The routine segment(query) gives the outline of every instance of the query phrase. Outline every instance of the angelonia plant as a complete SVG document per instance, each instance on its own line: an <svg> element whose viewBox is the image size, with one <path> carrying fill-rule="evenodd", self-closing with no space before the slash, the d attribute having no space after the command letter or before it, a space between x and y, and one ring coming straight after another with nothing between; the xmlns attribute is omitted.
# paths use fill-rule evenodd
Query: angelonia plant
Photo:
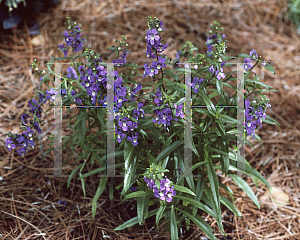
<svg viewBox="0 0 300 240"><path fill-rule="evenodd" d="M66 72L61 74L61 86L62 106L71 106L67 109L70 113L72 106L83 107L68 121L68 128L72 130L73 135L63 137L64 151L70 152L64 162L71 158L76 158L74 169L68 179L67 187L77 173L81 182L85 198L85 179L92 175L105 172L107 155L106 126L107 121L115 121L115 171L124 176L120 184L115 177L100 177L98 189L92 202L92 214L95 219L98 199L108 186L110 199L113 199L113 190L122 188L121 194L123 201L134 198L137 202L137 216L129 220L115 229L116 231L138 224L142 225L150 217L156 214L156 226L163 217L172 240L179 239L178 231L184 224L188 230L191 220L211 239L216 239L211 228L200 215L204 213L211 215L216 221L221 232L226 235L223 229L221 205L231 211L237 216L242 216L235 206L231 188L222 183L216 172L221 169L223 175L230 177L252 200L260 208L258 200L246 181L235 173L239 171L253 178L256 184L258 180L270 187L266 179L245 160L245 170L236 168L237 154L236 150L237 130L237 101L236 70L226 74L225 67L233 63L233 59L242 58L243 64L245 87L244 134L260 140L255 131L258 127L262 128L262 122L280 125L266 114L267 108L271 106L267 97L261 93L268 91L274 91L271 86L262 83L257 75L251 70L259 64L275 74L274 68L267 62L261 60L254 49L248 54L241 54L237 57L226 56L226 37L220 24L215 21L212 25L206 43L207 52L194 54L197 49L192 42L186 42L177 52L174 60L162 53L170 46L164 43L163 34L166 29L162 21L155 17L149 17L145 40L147 44L145 56L149 60L143 67L127 62L128 50L125 36L120 40L115 40L116 45L108 48L117 55L112 61L114 65L114 119L106 116L108 77L107 62L103 61L100 54L91 49L86 49L81 53L84 43L79 26L68 17L66 24L68 29L64 34L65 44L58 45L64 57L53 57L50 62L59 61L69 62ZM54 71L49 63L46 70L39 67L36 60L32 64L33 69L40 79L40 84L46 84L50 90L42 91L36 90L37 94L28 103L30 110L21 115L21 121L24 132L20 135L9 132L6 141L6 146L9 151L16 148L19 155L24 156L28 147L34 148L34 131L41 135L42 112L48 115L53 106L57 91L54 87ZM185 91L186 87L192 87L192 106L203 106L192 110L192 168L185 164L184 155ZM185 87L184 63L191 63L191 85ZM143 86L135 81L136 77L153 79ZM224 189L231 197L231 201L220 194L220 188ZM53 150L53 135L50 147L42 154L46 155ZM234 90L235 94L230 95L224 90L224 86ZM141 89L152 89L154 85L154 90L147 93L139 93ZM51 105L46 111L40 107L47 102ZM93 171L86 171L87 167L93 165ZM155 210L148 211L150 206L157 206ZM253 146L246 138L245 143ZM195 177L186 176L191 172ZM82 150L78 154L78 147ZM76 123L71 124L71 119Z"/></svg>

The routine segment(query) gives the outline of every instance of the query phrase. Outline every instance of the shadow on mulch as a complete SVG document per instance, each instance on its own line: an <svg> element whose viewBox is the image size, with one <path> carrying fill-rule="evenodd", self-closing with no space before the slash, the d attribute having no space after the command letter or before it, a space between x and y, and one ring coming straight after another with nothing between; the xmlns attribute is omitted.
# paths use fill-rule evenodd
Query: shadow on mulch
<svg viewBox="0 0 300 240"><path fill-rule="evenodd" d="M143 226L136 225L120 231L112 230L136 215L136 202L130 201L120 202L120 191L114 190L114 200L110 200L108 190L104 191L97 203L96 219L92 220L91 205L99 180L95 175L86 179L86 200L84 201L80 181L73 180L67 190L67 178L50 178L44 176L53 174L53 160L50 156L43 160L38 146L23 157L5 148L5 134L9 131L20 134L20 115L28 108L26 103L34 96L38 81L29 70L31 62L36 58L43 69L52 56L63 56L58 50L58 45L63 43L63 38L65 17L70 16L81 25L85 46L100 52L104 61L110 61L115 55L105 48L114 45L113 39L120 39L121 35L126 35L131 53L126 60L142 66L147 60L145 54L146 45L144 37L147 30L147 16L156 16L162 20L167 29L163 36L165 42L171 45L163 53L173 58L182 44L189 40L203 53L207 50L205 43L210 24L215 20L219 21L225 30L229 54L236 56L240 53L247 53L253 49L267 61L271 60L276 72L275 76L258 66L256 73L261 76L262 81L274 87L278 92L265 93L270 99L271 106L267 114L279 122L281 126L263 124L263 128L258 133L263 143L250 139L256 150L246 147L246 160L265 177L271 185L278 188L277 194L271 201L266 187L258 182L257 188L250 177L244 178L251 186L260 202L261 210L230 179L219 174L219 178L234 191L235 204L244 217L238 218L228 211L223 210L224 228L228 235L227 239L259 239L263 240L288 239L300 239L300 210L299 201L300 176L299 163L300 111L299 76L300 70L299 37L296 33L296 29L287 17L287 2L278 0L268 1L197 1L154 1L150 4L146 0L136 1L123 0L111 1L71 1L63 0L60 6L38 17L42 33L38 36L29 36L27 29L17 29L9 35L0 35L0 175L3 179L0 183L1 216L0 221L0 233L4 239L164 239L165 232L162 223L158 231L154 225L154 219L148 219ZM203 234L195 224L191 224L190 230L182 229L182 239L200 239ZM218 239L224 239L211 216L203 213L203 217L209 223ZM53 125L53 118L49 115L42 126L42 132L51 132ZM63 174L69 174L75 168L71 159L63 169ZM281 195L289 198L287 203L278 203L275 198ZM49 145L47 138L48 134L44 134L40 137L44 147ZM114 186L118 185L122 179L114 179ZM140 78L136 82L144 83L147 79ZM90 170L100 166L89 166ZM64 129L64 135L69 133Z"/></svg>

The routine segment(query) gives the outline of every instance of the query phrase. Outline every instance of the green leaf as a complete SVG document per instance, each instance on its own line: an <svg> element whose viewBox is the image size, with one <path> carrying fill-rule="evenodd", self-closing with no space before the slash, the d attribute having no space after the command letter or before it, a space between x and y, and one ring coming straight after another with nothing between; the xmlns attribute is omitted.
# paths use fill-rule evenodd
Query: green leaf
<svg viewBox="0 0 300 240"><path fill-rule="evenodd" d="M166 205L161 205L159 209L158 210L157 214L156 215L156 224L158 230L158 225L160 220L163 216L163 214L166 208Z"/></svg>
<svg viewBox="0 0 300 240"><path fill-rule="evenodd" d="M137 123L137 119L133 118L134 117L129 116L130 120Z"/></svg>
<svg viewBox="0 0 300 240"><path fill-rule="evenodd" d="M204 179L203 174L200 178L199 176L197 180L196 193L195 200L199 202L200 202L201 198L202 200L202 196L204 189ZM193 216L195 216L197 212L197 208L195 205L193 208Z"/></svg>
<svg viewBox="0 0 300 240"><path fill-rule="evenodd" d="M163 140L161 139L163 139L162 134L161 132L157 130L154 126L148 126L148 128L151 132L150 133L154 135L155 139ZM151 119L150 124L152 121ZM150 140L152 140L151 138Z"/></svg>
<svg viewBox="0 0 300 240"><path fill-rule="evenodd" d="M174 207L174 206L172 203L171 210L171 220L170 224L171 230L171 240L178 240L178 230L176 217Z"/></svg>
<svg viewBox="0 0 300 240"><path fill-rule="evenodd" d="M226 185L222 183L219 183L219 186L225 190L230 196L233 202L235 200L233 196L233 192L230 187L229 187Z"/></svg>
<svg viewBox="0 0 300 240"><path fill-rule="evenodd" d="M275 124L279 126L281 126L277 121L270 117L271 116L266 115L266 119L263 119L262 117L262 121L268 123L269 124L273 124L271 125Z"/></svg>
<svg viewBox="0 0 300 240"><path fill-rule="evenodd" d="M220 120L215 120L216 126L221 133L221 135L225 135L225 130L223 125L222 122L218 121Z"/></svg>
<svg viewBox="0 0 300 240"><path fill-rule="evenodd" d="M189 188L193 191L195 191L195 188L193 176L187 176L188 174L198 167L194 165L189 171L184 171L184 172L183 176L182 175L178 181L177 179L177 183L179 183L184 176L185 178L185 179L188 184ZM185 165L183 158L182 160L181 151L180 153L179 149L176 149L174 153L174 159L176 159L176 165L181 168L183 169L187 168L183 165ZM193 169L193 167L194 167L196 168Z"/></svg>
<svg viewBox="0 0 300 240"><path fill-rule="evenodd" d="M239 217L243 216L242 215L236 207L226 198L221 195L220 196L220 200L222 204L226 206L229 210L233 212L235 216Z"/></svg>
<svg viewBox="0 0 300 240"><path fill-rule="evenodd" d="M242 169L238 169L234 166L236 166L236 160L234 160L230 159L230 164L233 170L234 170L244 173L248 175L254 176L260 181L266 185L270 190L271 188L271 187L269 183L267 181L257 170L252 168L252 167L247 165L246 163L245 166L245 171L241 170Z"/></svg>
<svg viewBox="0 0 300 240"><path fill-rule="evenodd" d="M107 154L107 157L106 155L102 157L101 157L99 161L102 162L106 161L106 159L111 157L115 156L115 158L119 157L124 156L124 150L119 150L121 151L118 151ZM115 166L117 166L116 164Z"/></svg>
<svg viewBox="0 0 300 240"><path fill-rule="evenodd" d="M140 190L141 191L137 191L127 194L129 195L126 195L122 201L123 202L126 200L131 198L144 196L149 195L145 192Z"/></svg>
<svg viewBox="0 0 300 240"><path fill-rule="evenodd" d="M84 178L82 178L82 174L80 170L79 175L81 178L80 179L83 192L84 196L84 201L86 197L85 184Z"/></svg>
<svg viewBox="0 0 300 240"><path fill-rule="evenodd" d="M71 57L58 57L60 58L55 58L55 61L57 61L69 59L74 59Z"/></svg>
<svg viewBox="0 0 300 240"><path fill-rule="evenodd" d="M209 98L203 93L199 92L198 94L201 96L205 103L209 112L214 116L216 115L216 110L213 104Z"/></svg>
<svg viewBox="0 0 300 240"><path fill-rule="evenodd" d="M228 123L233 125L237 125L237 119L235 119L227 115L220 114L219 117L219 119L221 119L223 123Z"/></svg>
<svg viewBox="0 0 300 240"><path fill-rule="evenodd" d="M70 187L70 183L72 179L78 170L82 167L83 163L82 163L78 165L71 173L68 178L67 183L67 188L69 188Z"/></svg>
<svg viewBox="0 0 300 240"><path fill-rule="evenodd" d="M191 135L191 131L190 133L189 130L185 136L187 138L188 142L188 143L187 147L190 148L200 159L200 156L195 146L193 139ZM186 126L188 126L186 122L185 125Z"/></svg>
<svg viewBox="0 0 300 240"><path fill-rule="evenodd" d="M259 209L260 209L260 205L258 200L254 193L247 183L248 182L246 182L239 176L235 174L229 174L229 176L230 176L232 180L234 180L241 189L248 195Z"/></svg>
<svg viewBox="0 0 300 240"><path fill-rule="evenodd" d="M183 143L183 140L177 140L177 141L173 143L165 149L159 154L155 160L156 162L160 161L160 160L165 158L165 157L169 156L171 152L172 152L177 148Z"/></svg>
<svg viewBox="0 0 300 240"><path fill-rule="evenodd" d="M218 92L221 98L223 95L223 84L222 80L216 80L216 84Z"/></svg>
<svg viewBox="0 0 300 240"><path fill-rule="evenodd" d="M150 197L144 196L140 196L139 198L138 196L137 203L137 213L140 226L141 225L143 224L146 216L148 212L149 203Z"/></svg>
<svg viewBox="0 0 300 240"><path fill-rule="evenodd" d="M171 70L164 68L163 71L163 73L172 78L173 79L178 80L178 76L174 73L173 74L173 70Z"/></svg>
<svg viewBox="0 0 300 240"><path fill-rule="evenodd" d="M114 191L113 186L113 178L111 178L109 188L109 197L111 201L113 198L113 189Z"/></svg>
<svg viewBox="0 0 300 240"><path fill-rule="evenodd" d="M87 177L101 172L106 171L106 166L105 166L103 167L102 167L92 170L89 172L85 174L78 178L79 179ZM115 166L115 168L119 167L123 167L124 165L124 163L117 163L119 164L115 164L114 168ZM73 173L72 171L71 175Z"/></svg>
<svg viewBox="0 0 300 240"><path fill-rule="evenodd" d="M149 163L149 165L154 164L156 164L155 158L151 155L151 152L150 154L147 150L146 152Z"/></svg>
<svg viewBox="0 0 300 240"><path fill-rule="evenodd" d="M96 108L96 111L97 117L103 127L105 124L104 120L105 116L103 113L104 109L102 108Z"/></svg>
<svg viewBox="0 0 300 240"><path fill-rule="evenodd" d="M213 208L216 215L216 218L218 226L220 229L221 231L223 228L222 223L222 219L220 206L219 191L218 179L213 165L209 156L206 148L204 148L205 158L206 159L208 159L208 163L206 164L207 172L210 184L213 197Z"/></svg>
<svg viewBox="0 0 300 240"><path fill-rule="evenodd" d="M209 214L213 217L216 218L215 214L208 206L204 204L199 201L196 200L189 197L176 195L173 197L178 198L187 202L191 204L191 205L196 207L204 211Z"/></svg>
<svg viewBox="0 0 300 240"><path fill-rule="evenodd" d="M275 70L273 66L269 63L266 62L266 65L264 66L265 68L266 69L271 72L275 75Z"/></svg>
<svg viewBox="0 0 300 240"><path fill-rule="evenodd" d="M185 171L184 172L184 173L179 179L177 182L180 182L182 179L183 178L187 176L189 174L195 169L204 164L208 163L208 161L203 161L205 162L199 162L195 164L189 169Z"/></svg>
<svg viewBox="0 0 300 240"><path fill-rule="evenodd" d="M138 223L139 223L139 221L137 217L133 217L135 218L132 218L121 225L114 229L114 231L122 230L126 228L130 227ZM150 211L147 216L146 218L148 218L154 215L158 210L159 209L155 209L151 211Z"/></svg>
<svg viewBox="0 0 300 240"><path fill-rule="evenodd" d="M194 192L187 188L183 186L177 185L173 185L175 190L182 192L184 192L190 194L194 196L196 196Z"/></svg>
<svg viewBox="0 0 300 240"><path fill-rule="evenodd" d="M99 198L105 189L107 180L108 180L108 177L101 177L97 191L92 201L92 213L93 219L95 219L95 215L97 207L97 202Z"/></svg>
<svg viewBox="0 0 300 240"><path fill-rule="evenodd" d="M138 149L138 153L136 153L135 149L131 142L126 141L124 147L125 172L124 179L124 185L121 195L123 195L128 191L130 184L131 180L136 173L137 164L139 156L140 151Z"/></svg>
<svg viewBox="0 0 300 240"><path fill-rule="evenodd" d="M226 142L222 142L220 143L220 147L223 153L224 151L224 154L222 154L222 158L223 174L224 172L226 177L227 175L227 174L229 167L229 153L228 148L229 148L227 140Z"/></svg>
<svg viewBox="0 0 300 240"><path fill-rule="evenodd" d="M252 58L250 55L246 54L239 54L237 58Z"/></svg>
<svg viewBox="0 0 300 240"><path fill-rule="evenodd" d="M193 215L188 212L181 209L175 207L175 209L176 209L181 212L187 217L195 223L209 238L213 240L217 240L217 238L215 237L211 228L204 220L201 216L198 215L194 217Z"/></svg>

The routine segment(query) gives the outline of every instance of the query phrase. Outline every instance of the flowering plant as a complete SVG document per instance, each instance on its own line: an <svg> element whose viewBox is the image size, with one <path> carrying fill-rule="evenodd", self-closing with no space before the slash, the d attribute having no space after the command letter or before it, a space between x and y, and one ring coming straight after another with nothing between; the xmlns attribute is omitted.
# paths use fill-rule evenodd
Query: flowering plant
<svg viewBox="0 0 300 240"><path fill-rule="evenodd" d="M233 72L226 74L223 68L230 65L230 60L236 57L226 57L225 34L219 35L223 28L215 21L206 43L208 49L205 54L194 54L195 48L191 42L184 44L173 60L161 54L169 45L164 43L161 35L166 29L158 18L149 17L147 34L145 38L147 42L146 56L154 61L144 64L144 74L137 73L140 66L125 62L129 52L126 37L122 36L122 41L114 41L120 45L109 48L117 55L113 62L116 68L126 68L124 72L114 71L110 73L106 64L102 62L101 55L87 48L83 54L75 55L84 47L79 26L69 18L67 24L72 33L64 32L65 44L59 46L65 57L60 58L52 57L51 62L62 60L71 60L71 66L67 68L67 74L62 74L61 90L62 102L64 106L75 104L90 107L81 109L75 116L75 125L68 124L73 131L73 135L63 137L64 146L70 145L72 151L69 156L77 157L76 166L68 180L68 188L73 177L78 173L85 197L85 178L105 171L107 167L99 167L89 172L83 173L88 164L97 166L105 164L107 143L103 141L107 134L104 109L97 106L107 106L110 99L105 94L110 87L108 80L109 73L114 79L114 117L106 120L116 123L115 131L118 144L115 150L115 168L124 176L124 180L116 189L122 188L123 201L132 198L137 200L137 217L131 219L114 230L120 230L138 223L142 225L146 219L156 214L156 225L163 216L172 239L178 239L178 231L184 220L188 227L191 219L211 239L216 239L210 227L199 214L206 212L215 218L221 232L226 235L223 229L221 211L221 203L237 216L242 216L232 202L218 192L222 187L234 200L231 189L219 181L216 171L220 170L235 181L259 207L257 198L246 182L233 171L238 171L251 176L256 183L258 179L270 188L266 179L235 151L237 133L237 96L238 88L229 84L236 79ZM260 93L267 90L272 91L270 86L260 82L257 75L250 79L253 68L259 63L275 74L273 67L259 58L254 49L248 54L242 54L237 57L244 58L245 99L255 93L262 98L255 97L255 101L245 100L245 133L261 140L254 130L263 122L278 124L275 120L266 115L266 109L271 106L268 99ZM51 105L59 91L52 88L44 92L37 90L38 102L34 99L29 101L30 113L24 113L21 118L24 131L21 136L9 133L5 144L9 150L19 147L18 154L24 155L29 145L34 147L32 127L41 134L40 126L42 113L41 105L48 101ZM193 81L185 89L192 88L192 106L206 106L193 110L192 132L190 148L193 154L191 167L186 165L183 158L184 149L180 149L183 143L184 136L182 127L187 123L183 107L189 101L182 96L185 92L182 74L186 69L180 67L180 61L184 59L194 66L189 68ZM101 177L98 189L92 202L92 211L94 219L98 200L108 184L110 199L113 198L114 178ZM148 85L155 85L154 92L137 95L143 87L132 79L136 76L151 77L155 82ZM48 87L53 81L51 75L55 74L48 64L48 74L38 68L35 60L31 67L41 74L41 84L45 83ZM235 168L237 156L245 161L245 169ZM149 206L160 202L160 207L148 212ZM224 86L233 89L236 93L232 95L223 90ZM83 150L79 155L75 150L78 146ZM67 57L70 47L72 51L72 57ZM34 117L28 126L28 119L30 115ZM190 173L197 174L196 178L186 175ZM167 69L167 65L173 65L174 69ZM81 57L86 57L85 61L79 62ZM48 153L54 148L50 148L44 154ZM246 139L247 144L252 144Z"/></svg>

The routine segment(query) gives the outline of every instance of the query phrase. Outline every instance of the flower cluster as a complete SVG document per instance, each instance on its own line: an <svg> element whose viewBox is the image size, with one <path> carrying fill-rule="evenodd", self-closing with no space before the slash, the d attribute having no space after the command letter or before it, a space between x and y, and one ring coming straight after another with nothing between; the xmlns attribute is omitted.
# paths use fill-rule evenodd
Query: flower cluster
<svg viewBox="0 0 300 240"><path fill-rule="evenodd" d="M167 60L167 59L160 56L158 56L158 61L153 61L151 65L152 66L148 66L149 63L145 63L144 66L145 69L143 79L147 74L147 78L148 76L152 77L157 74L158 74L158 70L160 70L163 68L161 67L166 67L165 61Z"/></svg>
<svg viewBox="0 0 300 240"><path fill-rule="evenodd" d="M126 134L124 133L127 133L128 137L127 136L127 141L131 141L134 146L136 146L138 143L138 137L139 133L138 132L134 132L134 129L137 128L138 124L134 121L132 121L127 117L126 116L124 117L119 119L118 126L117 130L116 131L118 143L119 143L124 139L126 138ZM144 110L140 108L144 107L142 102L140 103L138 103L138 109L134 109L132 112L133 116L136 120L138 120L140 113L142 117L144 114ZM139 121L138 121L139 124L141 122Z"/></svg>
<svg viewBox="0 0 300 240"><path fill-rule="evenodd" d="M68 67L67 70L67 77L69 78L78 79L76 71L73 67Z"/></svg>
<svg viewBox="0 0 300 240"><path fill-rule="evenodd" d="M158 61L153 61L149 67L148 63L144 64L144 70L145 68L143 79L146 75L152 77L156 74L158 74L158 70L162 70L163 67L166 67L165 61L167 59L160 56L157 56L157 53L161 53L170 45L161 43L161 38L158 34L167 28L163 28L163 22L155 18L155 20L151 21L148 22L149 30L147 31L147 35L145 38L147 41L146 57L154 58L158 57Z"/></svg>
<svg viewBox="0 0 300 240"><path fill-rule="evenodd" d="M147 57L155 58L157 52L162 52L170 45L161 43L161 38L159 35L159 33L166 29L166 28L163 27L163 22L158 20L156 17L154 21L149 21L149 30L147 31L147 35L145 38L147 41L147 46L146 53ZM152 52L155 51L155 53Z"/></svg>
<svg viewBox="0 0 300 240"><path fill-rule="evenodd" d="M22 125L26 126L26 131L24 131L21 135L17 134L13 135L10 131L8 134L8 137L5 142L7 148L11 151L11 149L15 149L15 147L20 147L17 151L17 152L20 156L24 156L24 155L27 151L27 149L30 145L33 149L35 147L33 139L33 134L34 130L40 134L42 133L41 129L40 128L38 120L37 121L35 117L33 122L32 120L31 122L31 126L27 126L30 115L26 113L25 113L21 115L21 117ZM41 105L51 98L51 96L45 96L41 93L39 93L39 99L38 104L35 99L31 99L28 103L28 106L31 107L30 112L34 115L39 119L40 119L42 115L41 114L42 112ZM34 129L33 131L31 128L32 126Z"/></svg>
<svg viewBox="0 0 300 240"><path fill-rule="evenodd" d="M202 78L199 79L198 77L195 77L193 80L192 84L191 82L191 87L193 88L195 93L198 93L199 91L199 87L200 89L201 83L205 80Z"/></svg>
<svg viewBox="0 0 300 240"><path fill-rule="evenodd" d="M174 102L174 108L176 109L176 113L175 115L176 117L180 116L180 118L184 118L185 115L183 111L183 103L182 103L177 106ZM176 118L173 119L176 121L178 121L178 119Z"/></svg>
<svg viewBox="0 0 300 240"><path fill-rule="evenodd" d="M213 47L214 45L219 43L219 41L217 35L218 34L213 33L212 35L207 37L207 41L205 42L207 46L208 50L206 52L207 56L212 57L214 56L209 53L213 52ZM227 36L224 34L221 35L222 39L223 39ZM223 49L224 51L222 52L225 52L225 49Z"/></svg>
<svg viewBox="0 0 300 240"><path fill-rule="evenodd" d="M126 112L128 114L121 119L121 114L123 107L123 102L129 101L126 97L126 88L123 84L123 79L118 75L118 71L114 71L113 75L114 79L114 88L115 92L114 97L115 108L114 109L116 117L114 115L110 115L109 121L113 121L114 119L119 120L116 129L117 139L119 143L127 137L127 141L131 141L135 147L138 143L138 132L134 133L134 129L138 126L137 122L133 121L129 118L130 115L134 117L138 121L139 115L144 116L143 103L138 103L138 108L133 110L130 114ZM108 76L107 67L101 65L102 58L97 57L91 57L92 64L87 68L83 64L78 68L80 75L80 83L85 89L87 94L90 98L92 104L95 104L97 100L103 106L107 105L107 96L104 96L104 100L101 99L101 93L107 91L108 85ZM143 87L139 84L129 92L129 94L131 101L135 101L135 96L139 90ZM75 97L77 93L75 90L71 90L71 94L77 104L82 104L84 99L79 98ZM71 68L69 68L69 77L77 77L76 72ZM125 63L128 52L124 51L122 56L121 54L122 62Z"/></svg>
<svg viewBox="0 0 300 240"><path fill-rule="evenodd" d="M170 187L170 181L166 176L165 178L167 179L162 179L160 182L160 188L158 188L155 184L155 180L151 179L148 179L148 178L144 176L144 179L151 191L152 189L155 197L160 198L160 200L164 201L165 200L168 202L172 202L173 196L177 195L176 194L176 191L174 190L174 186Z"/></svg>
<svg viewBox="0 0 300 240"><path fill-rule="evenodd" d="M33 132L34 132L30 127L26 127L26 131L25 131L20 135L16 134L16 136L13 136L10 131L8 134L10 136L6 139L5 143L7 148L11 151L11 149L15 149L15 147L20 147L17 151L17 152L20 156L24 156L24 155L26 152L28 147L30 146L33 148L35 147L33 139Z"/></svg>
<svg viewBox="0 0 300 240"><path fill-rule="evenodd" d="M271 107L267 100L266 103L264 103L256 109L253 108L255 107L250 107L250 102L251 101L247 100L245 102L246 109L245 110L245 116L246 120L245 125L247 133L247 135L252 135L254 140L256 126L260 125L261 128L262 126L262 118L265 119L266 117L266 113L267 107ZM253 119L255 116L257 120L253 120ZM254 105L256 102L257 101L253 101Z"/></svg>
<svg viewBox="0 0 300 240"><path fill-rule="evenodd" d="M63 52L65 57L67 56L68 48L68 47L72 47L75 53L81 50L82 50L83 44L84 39L81 39L81 31L78 25L77 27L74 27L72 32L69 34L65 29L65 34L64 34L66 45L65 47L65 44L59 45L60 48Z"/></svg>
<svg viewBox="0 0 300 240"><path fill-rule="evenodd" d="M122 65L126 63L126 58L128 54L128 53L127 51L123 51L120 57L122 59L116 59L111 62L113 63L117 63L117 66L124 66Z"/></svg>
<svg viewBox="0 0 300 240"><path fill-rule="evenodd" d="M177 51L176 56L174 60L175 64L174 62L173 68L175 69L179 68L179 64L180 62L179 61L181 53L181 51Z"/></svg>
<svg viewBox="0 0 300 240"><path fill-rule="evenodd" d="M250 58L245 58L244 61L244 69L245 71L249 71L253 66L252 61L252 59L257 59L258 57L258 56L255 50L254 49L250 51L249 54L252 57Z"/></svg>
<svg viewBox="0 0 300 240"><path fill-rule="evenodd" d="M171 109L168 106L168 104L166 104L166 108L162 108L161 110L157 109L154 109L154 113L158 114L157 115L157 117L151 121L154 123L156 123L158 120L158 124L164 124L164 129L166 129L166 125L170 126L170 122L173 118ZM154 101L158 107L162 105L163 103L162 95L160 90L158 87L157 92L156 94L155 92L155 96L158 97L154 99ZM153 108L155 108L154 106Z"/></svg>

